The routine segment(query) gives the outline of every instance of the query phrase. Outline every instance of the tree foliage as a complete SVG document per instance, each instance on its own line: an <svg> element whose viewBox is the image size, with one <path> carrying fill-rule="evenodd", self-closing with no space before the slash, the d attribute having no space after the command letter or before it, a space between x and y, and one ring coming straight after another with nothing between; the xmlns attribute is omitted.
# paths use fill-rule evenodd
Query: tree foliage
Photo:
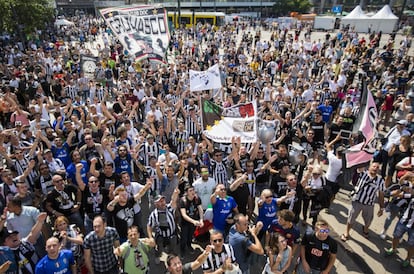
<svg viewBox="0 0 414 274"><path fill-rule="evenodd" d="M0 29L5 30L11 33L16 32L20 26L21 30L26 33L30 32L37 28L38 29L43 29L46 23L47 22L53 20L54 9L51 5L49 0L0 0Z"/></svg>
<svg viewBox="0 0 414 274"><path fill-rule="evenodd" d="M275 2L274 9L275 13L280 16L289 16L290 12L308 13L312 5L309 0L276 0Z"/></svg>

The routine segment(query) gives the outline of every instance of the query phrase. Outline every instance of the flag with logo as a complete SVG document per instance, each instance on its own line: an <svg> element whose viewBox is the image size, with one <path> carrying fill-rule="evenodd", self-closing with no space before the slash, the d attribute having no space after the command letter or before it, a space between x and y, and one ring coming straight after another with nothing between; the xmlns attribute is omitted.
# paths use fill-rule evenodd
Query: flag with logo
<svg viewBox="0 0 414 274"><path fill-rule="evenodd" d="M226 108L220 106L209 100L201 99L202 118L204 131L205 136L214 141L220 143L230 143L233 136L237 137L241 137L241 143L251 143L257 141L257 124L256 122L257 114L255 101L243 104L240 104Z"/></svg>
<svg viewBox="0 0 414 274"><path fill-rule="evenodd" d="M97 66L98 62L98 58L93 56L83 55L81 55L80 63L81 71L82 72L83 72L85 77L89 79L94 79L95 77L95 73Z"/></svg>
<svg viewBox="0 0 414 274"><path fill-rule="evenodd" d="M168 27L167 13L164 8L149 6L135 6L113 7L100 10L102 16L114 34L119 40L130 55L134 56L136 60L141 60L147 58L151 60L164 62L164 57L169 45L170 35Z"/></svg>
<svg viewBox="0 0 414 274"><path fill-rule="evenodd" d="M364 141L349 148L345 155L346 164L346 168L348 168L366 163L372 160L373 157L376 150L377 141L377 137L378 133L376 127L377 119L378 115L376 105L371 92L367 90L365 80L363 84L366 98L362 103L361 113L362 117L361 122L359 126L359 132L364 136Z"/></svg>
<svg viewBox="0 0 414 274"><path fill-rule="evenodd" d="M191 70L189 71L190 83L190 91L200 91L214 89L218 89L222 87L221 82L220 73L218 64L217 64L204 71L199 71Z"/></svg>

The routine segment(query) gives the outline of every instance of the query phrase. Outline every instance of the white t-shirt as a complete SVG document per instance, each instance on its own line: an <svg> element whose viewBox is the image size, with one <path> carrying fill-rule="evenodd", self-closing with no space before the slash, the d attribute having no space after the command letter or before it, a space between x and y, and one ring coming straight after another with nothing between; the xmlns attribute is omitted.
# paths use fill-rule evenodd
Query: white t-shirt
<svg viewBox="0 0 414 274"><path fill-rule="evenodd" d="M334 154L333 151L329 151L327 155L327 156L329 163L327 171L325 176L328 181L332 182L336 182L336 180L339 175L342 168L342 159L338 159Z"/></svg>
<svg viewBox="0 0 414 274"><path fill-rule="evenodd" d="M194 189L198 196L201 200L202 204L202 207L205 211L210 203L210 197L214 190L216 186L216 182L213 178L209 177L207 181L203 181L202 178L197 179L193 184Z"/></svg>

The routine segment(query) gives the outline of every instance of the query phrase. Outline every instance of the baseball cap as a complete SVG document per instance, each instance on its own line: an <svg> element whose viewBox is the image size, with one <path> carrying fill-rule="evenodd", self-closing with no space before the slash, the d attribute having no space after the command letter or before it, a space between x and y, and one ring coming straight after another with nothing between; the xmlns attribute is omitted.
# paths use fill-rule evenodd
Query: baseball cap
<svg viewBox="0 0 414 274"><path fill-rule="evenodd" d="M43 153L45 154L51 152L51 150L49 149L45 149Z"/></svg>
<svg viewBox="0 0 414 274"><path fill-rule="evenodd" d="M0 243L4 243L5 240L10 236L14 234L18 234L19 232L15 230L7 230L7 228L4 228L2 232L0 234Z"/></svg>
<svg viewBox="0 0 414 274"><path fill-rule="evenodd" d="M154 198L154 202L158 202L162 199L166 197L165 196L158 194L160 195L158 195Z"/></svg>
<svg viewBox="0 0 414 274"><path fill-rule="evenodd" d="M407 120L400 120L396 123L402 125L407 126L408 123Z"/></svg>

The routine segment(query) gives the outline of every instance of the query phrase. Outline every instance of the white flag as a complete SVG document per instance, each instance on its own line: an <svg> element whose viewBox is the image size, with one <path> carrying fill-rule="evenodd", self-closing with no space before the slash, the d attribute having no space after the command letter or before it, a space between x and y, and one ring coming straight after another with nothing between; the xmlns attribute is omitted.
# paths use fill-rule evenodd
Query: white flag
<svg viewBox="0 0 414 274"><path fill-rule="evenodd" d="M164 62L164 56L167 50L169 44L170 36L168 27L167 14L164 8L149 6L126 6L124 7L113 7L100 10L100 12L107 24L111 29L113 33L119 40L130 55L135 57L136 60L147 59Z"/></svg>
<svg viewBox="0 0 414 274"><path fill-rule="evenodd" d="M198 71L190 70L189 74L190 76L190 91L200 91L213 89L217 89L221 88L221 84L220 73L218 64L217 64L204 71Z"/></svg>

